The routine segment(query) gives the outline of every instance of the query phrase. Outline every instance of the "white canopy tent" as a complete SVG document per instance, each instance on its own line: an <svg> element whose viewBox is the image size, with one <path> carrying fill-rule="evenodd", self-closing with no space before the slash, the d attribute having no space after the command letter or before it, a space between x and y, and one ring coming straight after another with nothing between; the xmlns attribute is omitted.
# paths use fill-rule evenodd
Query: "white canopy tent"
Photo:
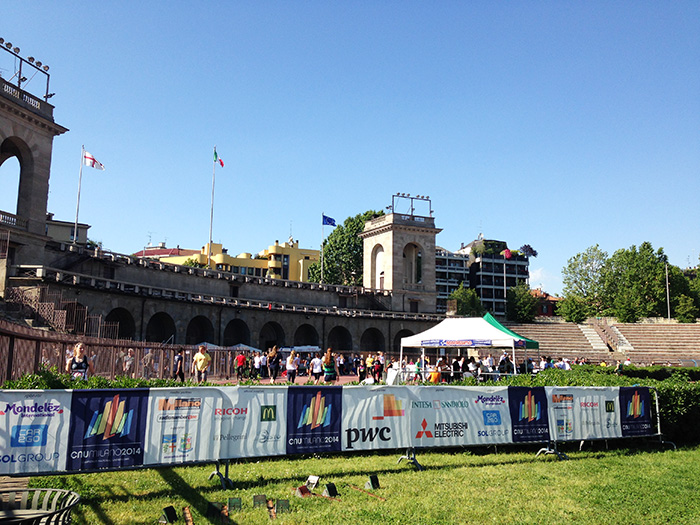
<svg viewBox="0 0 700 525"><path fill-rule="evenodd" d="M401 339L399 367L403 367L403 360L404 348L433 348L508 348L512 350L513 366L517 369L515 361L515 348L539 348L538 343L514 332L500 324L491 314L487 313L484 317L454 318L447 318L435 326L421 333L406 337Z"/></svg>

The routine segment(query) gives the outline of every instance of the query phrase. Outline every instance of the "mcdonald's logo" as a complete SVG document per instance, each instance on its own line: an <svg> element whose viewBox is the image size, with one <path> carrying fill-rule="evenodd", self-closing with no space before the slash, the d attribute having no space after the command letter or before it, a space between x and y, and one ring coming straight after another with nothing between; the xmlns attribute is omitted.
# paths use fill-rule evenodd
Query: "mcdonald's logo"
<svg viewBox="0 0 700 525"><path fill-rule="evenodd" d="M261 405L260 421L276 421L276 405Z"/></svg>

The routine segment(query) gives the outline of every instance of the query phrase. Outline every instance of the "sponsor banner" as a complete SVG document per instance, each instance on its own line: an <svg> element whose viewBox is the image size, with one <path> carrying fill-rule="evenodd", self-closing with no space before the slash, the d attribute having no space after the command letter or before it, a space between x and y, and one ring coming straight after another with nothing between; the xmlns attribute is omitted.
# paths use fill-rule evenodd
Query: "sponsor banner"
<svg viewBox="0 0 700 525"><path fill-rule="evenodd" d="M66 459L64 444L68 441L68 424L70 417L71 392L63 390L47 391L18 391L2 390L0 394L0 474L11 474L64 471Z"/></svg>
<svg viewBox="0 0 700 525"><path fill-rule="evenodd" d="M96 469L115 469L143 465L145 431L148 406L148 389L128 389L124 390L74 390L72 396L66 465L67 471L74 471Z"/></svg>
<svg viewBox="0 0 700 525"><path fill-rule="evenodd" d="M433 339L429 340L421 340L421 346L458 347L487 347L492 346L492 340L480 339L459 339L455 340L437 339Z"/></svg>
<svg viewBox="0 0 700 525"><path fill-rule="evenodd" d="M549 413L549 428L552 440L557 441L598 439L604 439L621 437L620 417L618 387L544 387L547 397Z"/></svg>
<svg viewBox="0 0 700 525"><path fill-rule="evenodd" d="M508 387L509 408L512 426L512 439L513 443L524 442L546 442L550 441L548 417L548 406L545 387Z"/></svg>
<svg viewBox="0 0 700 525"><path fill-rule="evenodd" d="M296 387L292 386L287 389L287 417L286 454L325 452L341 451L341 426L343 410L343 387L300 386Z"/></svg>
<svg viewBox="0 0 700 525"><path fill-rule="evenodd" d="M429 447L471 445L484 445L510 443L512 438L508 402L508 387L408 387L412 393L410 403L411 426L410 430L411 446L418 447Z"/></svg>
<svg viewBox="0 0 700 525"><path fill-rule="evenodd" d="M411 428L408 407L410 403L409 395L411 390L407 387L378 386L374 387L361 386L343 387L343 407L342 450L362 450L393 449L411 446L410 435Z"/></svg>
<svg viewBox="0 0 700 525"><path fill-rule="evenodd" d="M240 458L282 455L286 454L287 404L287 387L266 387L232 387L220 389L224 392L224 409L214 417L221 420L220 430L213 438L219 442L221 458Z"/></svg>
<svg viewBox="0 0 700 525"><path fill-rule="evenodd" d="M151 389L148 398L148 422L146 432L146 449L144 455L144 465L181 463L201 461L212 461L220 458L218 443L213 437L217 435L221 421L215 418L215 412L225 406L222 388L198 387L196 388L165 388Z"/></svg>
<svg viewBox="0 0 700 525"><path fill-rule="evenodd" d="M619 397L620 409L621 433L622 437L651 435L655 434L655 430L652 424L651 411L651 397L649 389L645 387L620 387Z"/></svg>

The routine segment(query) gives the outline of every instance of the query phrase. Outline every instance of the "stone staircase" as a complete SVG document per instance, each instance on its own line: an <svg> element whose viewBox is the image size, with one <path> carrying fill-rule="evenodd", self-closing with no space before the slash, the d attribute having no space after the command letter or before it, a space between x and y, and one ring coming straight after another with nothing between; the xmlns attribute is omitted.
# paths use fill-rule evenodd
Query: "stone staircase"
<svg viewBox="0 0 700 525"><path fill-rule="evenodd" d="M612 353L605 344L590 326L561 322L547 321L528 324L503 323L510 329L528 338L538 341L539 345L539 355L555 358L563 357L572 360L578 358L585 358L592 363L603 361L610 362Z"/></svg>

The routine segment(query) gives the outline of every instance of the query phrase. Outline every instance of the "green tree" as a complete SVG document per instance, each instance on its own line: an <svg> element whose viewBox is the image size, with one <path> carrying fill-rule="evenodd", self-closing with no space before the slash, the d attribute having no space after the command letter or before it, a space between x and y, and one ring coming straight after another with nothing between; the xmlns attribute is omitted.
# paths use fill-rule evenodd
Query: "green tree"
<svg viewBox="0 0 700 525"><path fill-rule="evenodd" d="M461 316L480 317L484 315L485 311L479 297L474 289L463 287L464 283L460 283L460 286L449 295L448 299L455 300L457 301L457 314Z"/></svg>
<svg viewBox="0 0 700 525"><path fill-rule="evenodd" d="M193 258L189 258L184 261L182 265L185 266L196 268L206 268L205 264L200 263Z"/></svg>
<svg viewBox="0 0 700 525"><path fill-rule="evenodd" d="M367 221L373 218L383 215L384 211L374 211L370 210L352 217L347 218L342 225L338 225L323 242L322 248L323 264L323 282L329 284L356 286L362 286L363 268L363 242L358 234L362 232ZM310 265L309 270L309 281L314 282L321 282L321 262Z"/></svg>
<svg viewBox="0 0 700 525"><path fill-rule="evenodd" d="M679 323L695 323L698 316L698 308L696 307L692 298L682 294L678 298L678 304L675 310L676 314L675 317Z"/></svg>
<svg viewBox="0 0 700 525"><path fill-rule="evenodd" d="M590 317L590 307L584 299L571 293L558 303L556 312L559 316L563 317L567 322L580 323Z"/></svg>
<svg viewBox="0 0 700 525"><path fill-rule="evenodd" d="M667 307L665 277L667 258L662 249L655 251L650 242L644 242L638 248L634 245L627 249L617 250L606 263L603 279L604 289L604 301L608 306L608 312L622 322L634 322L640 318L665 315Z"/></svg>
<svg viewBox="0 0 700 525"><path fill-rule="evenodd" d="M567 261L567 265L562 269L563 287L563 297L575 296L586 304L586 317L601 314L605 308L604 299L604 275L608 258L608 254L596 245L588 248L585 252L579 253Z"/></svg>
<svg viewBox="0 0 700 525"><path fill-rule="evenodd" d="M538 301L537 297L531 294L530 288L524 282L520 282L514 287L508 289L506 300L506 316L508 320L523 323L528 323L533 322L535 318Z"/></svg>

